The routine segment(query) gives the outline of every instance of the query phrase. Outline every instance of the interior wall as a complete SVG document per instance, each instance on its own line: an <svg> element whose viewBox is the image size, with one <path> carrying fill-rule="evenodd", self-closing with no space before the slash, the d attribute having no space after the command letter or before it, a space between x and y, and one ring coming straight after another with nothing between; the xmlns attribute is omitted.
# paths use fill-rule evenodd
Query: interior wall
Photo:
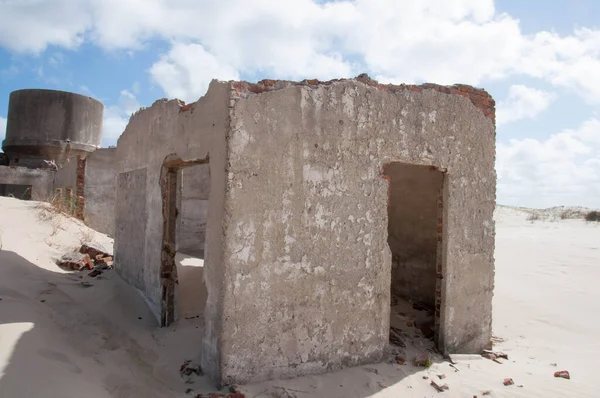
<svg viewBox="0 0 600 398"><path fill-rule="evenodd" d="M78 159L76 155L67 159L61 166L57 168L55 175L54 184L54 189L61 188L65 191L70 187L74 192L76 191Z"/></svg>
<svg viewBox="0 0 600 398"><path fill-rule="evenodd" d="M194 257L203 258L206 233L206 225L208 213L208 201L210 190L210 179L209 164L200 164L181 169L178 174L179 195L178 202L179 211L176 235L177 246L176 250Z"/></svg>
<svg viewBox="0 0 600 398"><path fill-rule="evenodd" d="M388 223L388 242L392 255L392 271L391 290L393 295L399 298L408 299L434 308L435 304L436 276L436 259L438 236L438 196L442 187L443 173L432 167L392 163L385 167L385 174L388 178L389 184Z"/></svg>
<svg viewBox="0 0 600 398"><path fill-rule="evenodd" d="M126 280L140 289L144 288L144 254L146 246L145 234L148 215L146 204L147 172L146 167L118 174L116 187L117 192L115 244L114 248L115 256L115 268Z"/></svg>
<svg viewBox="0 0 600 398"><path fill-rule="evenodd" d="M112 237L115 237L115 226L116 174L117 170L116 153L116 148L100 148L86 157L84 193L85 200L84 215L84 219L87 225L96 230Z"/></svg>

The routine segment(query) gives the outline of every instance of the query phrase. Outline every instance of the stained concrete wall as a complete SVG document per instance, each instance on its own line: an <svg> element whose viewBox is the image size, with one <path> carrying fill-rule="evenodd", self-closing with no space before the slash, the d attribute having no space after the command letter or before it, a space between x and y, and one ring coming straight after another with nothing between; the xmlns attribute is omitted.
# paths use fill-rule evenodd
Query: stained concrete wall
<svg viewBox="0 0 600 398"><path fill-rule="evenodd" d="M388 243L392 256L392 280L391 284L392 294L400 298L408 300L434 308L435 304L437 247L438 241L438 197L441 193L443 179L443 175L438 169L421 166L409 165L398 163L391 163L386 166L384 174L389 177L388 226Z"/></svg>
<svg viewBox="0 0 600 398"><path fill-rule="evenodd" d="M156 316L160 318L162 290L161 275L163 240L163 199L161 188L161 170L167 156L174 154L183 160L209 159L211 187L209 197L205 258L203 277L209 293L204 311L205 327L203 339L198 335L198 349L202 349L202 365L205 372L216 380L220 366L221 312L223 280L222 253L223 237L226 155L226 142L229 110L230 88L228 84L214 81L210 86L207 95L193 104L184 106L177 100L167 101L161 100L133 115L126 129L119 139L117 146L118 175L116 213L115 265L118 272L126 279L140 288ZM145 169L145 185L129 182L123 173ZM129 241L132 233L144 240L143 248L130 246ZM146 209L131 215L129 204L142 201ZM136 226L135 231L125 232L128 223Z"/></svg>
<svg viewBox="0 0 600 398"><path fill-rule="evenodd" d="M209 194L204 277L208 295L204 316L206 327L202 341L202 368L219 385L277 377L290 377L382 360L388 342L391 280L391 253L388 243L388 181L383 174L384 165L394 162L434 167L445 172L442 218L436 221L443 230L436 267L436 303L440 329L438 344L443 352L476 352L488 344L491 334L491 304L493 284L494 223L492 217L495 204L495 137L493 101L485 92L465 86L383 86L361 76L355 80L299 83L264 81L259 84L212 82L207 95L191 105L161 100L134 115L117 145L116 270L142 291L158 318L166 303L161 301L164 278L160 273L173 248L165 248L165 209L175 214L165 203L163 163L174 155L185 161L209 160L211 189ZM134 245L128 240L135 234L141 240Z"/></svg>
<svg viewBox="0 0 600 398"><path fill-rule="evenodd" d="M46 169L30 169L22 167L4 166L0 166L0 185L20 185L31 186L31 199L36 200L48 200L53 194L54 179L55 171ZM23 193L22 189L13 190L13 187L8 186L0 188L2 191L2 195L12 194L16 197L20 197Z"/></svg>
<svg viewBox="0 0 600 398"><path fill-rule="evenodd" d="M493 101L484 93L467 87L413 86L385 87L372 82L336 81L316 85L309 81L299 85L266 81L258 85L232 83L235 102L231 112L225 225L224 284L219 380L225 383L295 376L381 360L388 340L390 303L391 254L387 241L388 181L382 177L382 166L392 161L431 166L447 171L445 189L443 260L438 266L443 279L440 286L440 348L446 352L476 352L488 344L491 334L491 305L493 282L494 223L492 217L495 204L495 129L493 119Z"/></svg>
<svg viewBox="0 0 600 398"><path fill-rule="evenodd" d="M208 215L208 201L210 190L210 168L208 164L200 164L180 170L178 177L179 199L179 219L177 225L177 251L183 253L197 257L203 258L203 253L205 244L206 228L206 223Z"/></svg>
<svg viewBox="0 0 600 398"><path fill-rule="evenodd" d="M77 156L74 156L67 159L56 171L54 186L55 189L62 188L64 192L67 189L72 189L74 193L76 191L77 177L77 171L78 163Z"/></svg>
<svg viewBox="0 0 600 398"><path fill-rule="evenodd" d="M146 272L145 266L146 236L148 217L146 194L148 184L146 167L124 172L118 174L116 180L117 201L116 214L115 247L115 265L117 270L123 278L136 287L145 291L147 288L145 276Z"/></svg>
<svg viewBox="0 0 600 398"><path fill-rule="evenodd" d="M117 152L116 148L101 148L86 157L84 195L85 199L84 216L85 223L92 228L113 237L115 236L115 212L116 190L117 156Z"/></svg>

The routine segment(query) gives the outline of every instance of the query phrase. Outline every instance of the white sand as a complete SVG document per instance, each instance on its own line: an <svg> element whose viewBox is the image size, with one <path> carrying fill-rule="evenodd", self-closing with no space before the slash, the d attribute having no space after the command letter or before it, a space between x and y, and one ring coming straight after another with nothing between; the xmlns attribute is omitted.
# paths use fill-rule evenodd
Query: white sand
<svg viewBox="0 0 600 398"><path fill-rule="evenodd" d="M184 319L173 327L160 330L136 290L126 284L112 271L104 272L101 279L88 277L85 273L67 273L55 266L53 261L66 251L74 249L94 232L74 220L63 218L42 221L37 218L36 203L0 197L1 241L0 268L0 397L184 397L186 389L193 388L196 393L212 391L205 378L196 377L193 384L185 384L178 372L180 364L186 359L198 360L201 322L200 318ZM494 348L506 352L510 359L501 365L481 357L457 360L458 373L445 361L435 357L433 366L427 370L410 365L380 364L350 369L325 375L260 383L242 387L247 397L434 397L439 395L429 384L431 379L450 387L441 397L482 397L482 391L491 390L489 397L594 397L600 394L594 387L600 356L600 291L593 286L600 278L600 224L587 224L581 220L527 221L529 212L499 207L497 214L496 285L494 303L494 334L504 340ZM112 241L98 232L92 238L112 251ZM198 276L198 260L182 259L182 263ZM553 378L553 372L568 369L572 380ZM509 376L516 385L505 387L501 382ZM194 314L198 309L185 306L182 311ZM81 281L88 281L94 286L84 287ZM444 380L437 379L438 374L447 375ZM204 293L200 290L196 294L201 300Z"/></svg>

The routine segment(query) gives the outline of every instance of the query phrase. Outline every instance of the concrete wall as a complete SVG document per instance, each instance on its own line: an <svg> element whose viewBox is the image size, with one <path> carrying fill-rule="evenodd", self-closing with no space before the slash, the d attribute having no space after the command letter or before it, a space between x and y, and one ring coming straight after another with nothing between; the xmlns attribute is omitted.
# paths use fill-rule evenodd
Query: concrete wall
<svg viewBox="0 0 600 398"><path fill-rule="evenodd" d="M0 185L21 185L32 186L31 193L31 199L36 200L48 200L53 195L54 171L46 169L30 169L19 167L0 166ZM19 197L23 193L22 189L14 190L12 186L1 187L3 194L14 194L15 197Z"/></svg>
<svg viewBox="0 0 600 398"><path fill-rule="evenodd" d="M74 193L76 191L78 160L76 155L67 159L56 171L54 185L54 189L61 188L65 191L67 189L72 189Z"/></svg>
<svg viewBox="0 0 600 398"><path fill-rule="evenodd" d="M494 223L492 217L495 204L495 129L493 119L493 102L486 93L464 86L382 86L366 79L364 84L356 81L292 84L269 81L256 85L232 83L232 95L237 98L231 114L225 222L224 285L219 381L226 383L295 376L380 360L388 341L390 304L391 254L388 244L388 181L382 177L382 167L391 161L432 166L447 172L444 194L443 255L437 268L442 278L438 289L440 333L438 345L444 352L476 352L488 344L491 334L491 305L493 285Z"/></svg>
<svg viewBox="0 0 600 398"><path fill-rule="evenodd" d="M164 222L163 205L164 201L161 176L163 165L168 155L174 155L185 161L209 159L211 187L209 198L205 256L203 277L207 287L208 297L204 313L205 327L203 339L198 335L198 349L202 351L202 363L204 371L210 376L217 380L220 363L221 301L224 271L222 264L223 235L226 156L226 140L228 124L230 89L228 84L214 81L210 86L207 95L193 104L184 106L176 100L169 101L159 100L151 106L133 115L117 146L118 174L116 215L115 264L118 272L141 289L156 316L160 318L164 305L162 294L165 283L176 282L177 274L161 275L162 264L173 254L163 252ZM122 173L145 169L146 185L129 183ZM131 246L129 242L130 235L120 232L128 228L127 223L137 226L133 232L144 241L143 249ZM135 216L130 215L129 202L144 201L145 211L136 211Z"/></svg>
<svg viewBox="0 0 600 398"><path fill-rule="evenodd" d="M385 168L384 174L389 177L388 228L388 242L392 256L392 279L391 286L392 292L395 296L429 306L433 309L435 305L436 273L437 246L438 240L438 196L441 192L443 179L443 174L438 170L422 166L409 165L398 163L390 163Z"/></svg>
<svg viewBox="0 0 600 398"><path fill-rule="evenodd" d="M146 236L148 215L146 198L147 184L147 168L141 168L117 174L116 182L117 202L116 209L117 220L115 235L115 265L117 270L123 278L136 287L143 290L147 290L145 275L146 271L145 262Z"/></svg>
<svg viewBox="0 0 600 398"><path fill-rule="evenodd" d="M117 154L116 148L101 148L86 157L85 170L84 198L85 196L84 219L85 223L92 228L113 237L115 236L115 212L116 190Z"/></svg>
<svg viewBox="0 0 600 398"><path fill-rule="evenodd" d="M210 168L208 164L200 164L180 170L178 177L179 193L179 219L177 225L177 251L183 253L197 257L203 257L206 231L206 223L208 215L208 201L210 190Z"/></svg>

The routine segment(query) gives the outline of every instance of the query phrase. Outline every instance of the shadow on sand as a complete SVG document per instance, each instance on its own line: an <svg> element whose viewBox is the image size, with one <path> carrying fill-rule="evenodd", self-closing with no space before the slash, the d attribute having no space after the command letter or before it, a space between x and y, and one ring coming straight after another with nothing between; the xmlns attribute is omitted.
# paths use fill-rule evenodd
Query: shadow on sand
<svg viewBox="0 0 600 398"><path fill-rule="evenodd" d="M200 319L186 332L184 323L193 321L181 320L173 328L157 328L155 319L138 293L124 282L112 271L108 271L99 278L89 278L83 273L61 273L44 270L12 251L0 251L0 397L184 397L186 389L192 387L197 393L215 390L205 378L197 379L194 385L184 384L178 373L181 358L198 356L190 353L190 345L200 348ZM248 397L349 397L364 398L380 392L408 377L425 382L420 374L424 370L408 364L404 366L380 362L327 374L259 383L241 387ZM201 279L201 267L193 266L185 269ZM181 339L191 340L182 346ZM407 363L412 360L409 353Z"/></svg>

